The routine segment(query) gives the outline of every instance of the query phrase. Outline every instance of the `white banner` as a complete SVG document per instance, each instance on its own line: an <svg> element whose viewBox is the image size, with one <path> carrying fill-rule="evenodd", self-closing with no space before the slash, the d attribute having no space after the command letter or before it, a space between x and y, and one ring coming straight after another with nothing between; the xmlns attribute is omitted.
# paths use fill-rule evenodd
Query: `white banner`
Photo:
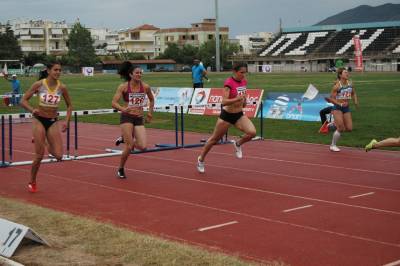
<svg viewBox="0 0 400 266"><path fill-rule="evenodd" d="M82 74L85 76L93 76L94 74L94 67L82 67Z"/></svg>
<svg viewBox="0 0 400 266"><path fill-rule="evenodd" d="M263 64L262 67L262 72L267 73L273 72L272 71L272 65Z"/></svg>

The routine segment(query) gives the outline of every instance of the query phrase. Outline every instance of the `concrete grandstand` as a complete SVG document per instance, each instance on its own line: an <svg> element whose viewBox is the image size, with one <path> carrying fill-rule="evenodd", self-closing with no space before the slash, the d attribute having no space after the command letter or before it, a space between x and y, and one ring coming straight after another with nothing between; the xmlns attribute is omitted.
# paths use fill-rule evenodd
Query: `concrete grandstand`
<svg viewBox="0 0 400 266"><path fill-rule="evenodd" d="M233 62L239 61L248 63L249 72L261 72L266 70L276 72L282 72L303 71L320 72L332 70L335 65L336 60L342 60L347 67L355 68L354 61L354 51L353 36L359 35L361 41L364 66L364 71L400 71L400 21L333 25L288 28L284 28L277 36L256 55L248 56L236 56L231 58Z"/></svg>

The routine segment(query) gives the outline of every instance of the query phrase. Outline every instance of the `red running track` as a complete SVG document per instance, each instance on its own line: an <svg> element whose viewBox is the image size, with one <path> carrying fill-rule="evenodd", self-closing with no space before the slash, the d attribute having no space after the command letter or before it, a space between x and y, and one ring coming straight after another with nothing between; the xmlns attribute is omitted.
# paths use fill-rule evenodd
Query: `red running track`
<svg viewBox="0 0 400 266"><path fill-rule="evenodd" d="M134 155L129 158L126 166L127 180L120 180L115 177L119 157L113 157L49 164L42 164L38 178L39 193L29 194L26 189L30 166L13 167L0 169L1 184L0 195L63 211L113 223L130 229L221 251L257 261L278 260L294 265L399 265L400 258L400 152L374 151L367 153L360 149L345 148L339 153L330 152L327 146L321 145L276 141L254 141L243 146L244 159L235 159L232 145L216 145L206 159L206 174L198 174L194 165L201 148L176 150ZM103 149L113 147L113 140L119 133L118 127L80 123L79 154L105 153ZM14 125L14 158L20 160L32 160L32 148L29 125ZM149 143L175 143L175 137L173 132L148 129ZM187 143L198 142L202 135L186 133Z"/></svg>

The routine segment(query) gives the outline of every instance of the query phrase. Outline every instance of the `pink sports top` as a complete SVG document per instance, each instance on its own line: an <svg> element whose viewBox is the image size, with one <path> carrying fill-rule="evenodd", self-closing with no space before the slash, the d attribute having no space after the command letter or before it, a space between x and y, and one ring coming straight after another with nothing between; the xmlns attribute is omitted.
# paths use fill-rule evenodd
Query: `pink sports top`
<svg viewBox="0 0 400 266"><path fill-rule="evenodd" d="M229 95L229 99L231 99L237 97L238 95L242 95L246 93L247 80L243 79L239 81L237 80L233 77L230 77L224 81L224 87L228 87L230 90Z"/></svg>

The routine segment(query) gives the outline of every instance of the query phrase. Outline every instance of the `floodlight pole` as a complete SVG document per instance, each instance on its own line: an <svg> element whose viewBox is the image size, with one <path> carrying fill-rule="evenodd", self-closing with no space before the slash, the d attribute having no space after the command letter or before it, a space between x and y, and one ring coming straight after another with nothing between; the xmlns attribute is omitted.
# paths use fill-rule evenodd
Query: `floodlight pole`
<svg viewBox="0 0 400 266"><path fill-rule="evenodd" d="M216 51L216 72L220 72L220 46L219 29L218 12L218 0L215 0L215 27L216 27L215 31Z"/></svg>

